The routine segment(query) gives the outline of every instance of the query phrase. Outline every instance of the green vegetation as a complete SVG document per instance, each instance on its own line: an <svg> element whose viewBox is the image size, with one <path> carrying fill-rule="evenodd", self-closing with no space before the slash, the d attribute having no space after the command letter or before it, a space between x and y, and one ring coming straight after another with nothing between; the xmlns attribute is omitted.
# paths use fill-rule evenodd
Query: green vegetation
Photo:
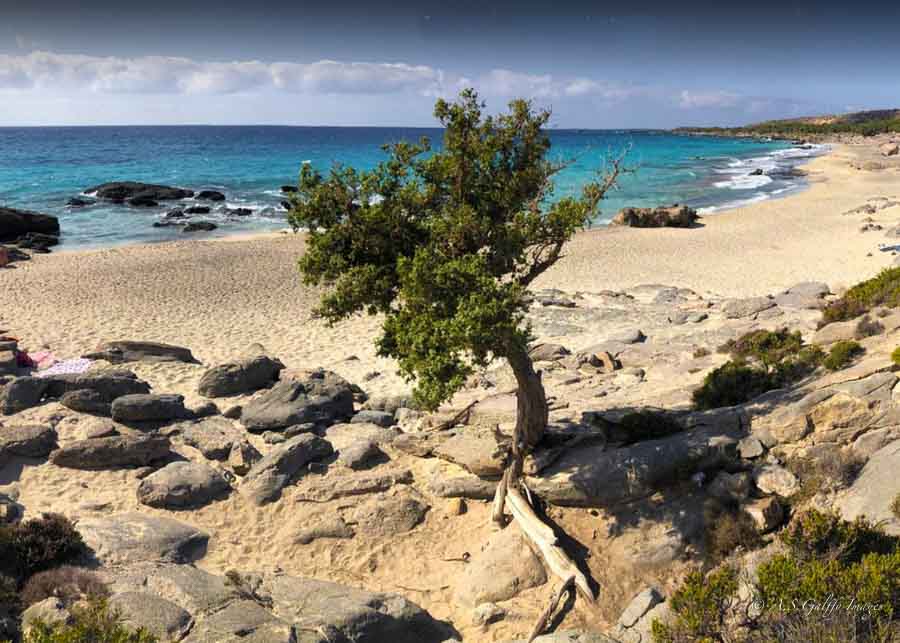
<svg viewBox="0 0 900 643"><path fill-rule="evenodd" d="M72 623L49 624L39 622L31 626L23 638L23 643L154 643L158 640L145 629L132 630L121 624L119 614L109 609L105 601L101 599L91 601L85 606L76 606L71 609Z"/></svg>
<svg viewBox="0 0 900 643"><path fill-rule="evenodd" d="M891 505L891 510L893 514L896 518L900 519L900 492L893 498Z"/></svg>
<svg viewBox="0 0 900 643"><path fill-rule="evenodd" d="M832 345L828 355L823 361L823 365L829 370L834 371L842 369L846 366L857 356L863 353L864 349L858 342L851 340L841 340Z"/></svg>
<svg viewBox="0 0 900 643"><path fill-rule="evenodd" d="M853 286L842 297L828 305L823 311L823 324L839 321L849 320L869 312L877 306L895 307L900 306L900 267L882 270L877 276Z"/></svg>
<svg viewBox="0 0 900 643"><path fill-rule="evenodd" d="M896 641L900 631L896 618L900 612L900 538L886 535L879 527L863 519L847 522L834 515L812 510L797 517L780 536L788 550L762 563L757 570L756 602L764 608L749 624L752 630L747 638L751 641L817 641L833 643L840 641ZM670 626L655 620L652 631L655 643L673 643L683 641L718 641L735 640L733 633L727 631L726 623L734 623L729 610L737 604L737 572L726 565L705 576L698 572L692 573L671 597L674 618ZM810 611L810 605L820 607L814 615ZM834 605L827 613L821 606ZM734 610L743 614L742 606Z"/></svg>
<svg viewBox="0 0 900 643"><path fill-rule="evenodd" d="M740 547L747 551L755 549L760 546L763 542L752 519L746 512L741 511L738 506L726 506L717 501L713 501L704 506L704 533L705 547L708 557L715 562L721 561L734 552Z"/></svg>
<svg viewBox="0 0 900 643"><path fill-rule="evenodd" d="M891 358L892 362L896 365L900 366L900 345L892 351Z"/></svg>
<svg viewBox="0 0 900 643"><path fill-rule="evenodd" d="M429 411L454 394L472 373L498 357L507 358L515 375L522 401L514 443L523 447L515 453L518 462L544 435L548 411L544 389L527 353L531 332L525 321L528 286L558 260L568 239L597 215L600 202L620 174L620 161L614 161L606 174L584 186L579 196L553 200L553 177L564 165L547 160L551 142L544 129L551 113L534 110L530 101L512 100L507 113L487 117L474 90L464 90L455 104L438 99L433 113L444 129L443 146L435 152L425 137L417 144L402 142L384 147L389 158L370 171L337 166L326 176L309 165L303 165L289 218L292 227L308 230L307 248L299 263L305 282L330 286L316 312L332 323L357 313L383 314L382 336L376 341L379 355L397 359L402 373L416 384L414 394L418 406Z"/></svg>
<svg viewBox="0 0 900 643"><path fill-rule="evenodd" d="M692 133L704 133L718 135L743 136L751 135L758 136L769 136L797 138L815 136L825 136L837 134L857 134L865 136L871 136L883 133L900 132L900 110L878 110L876 111L860 112L834 117L776 120L735 128L680 128L676 131Z"/></svg>
<svg viewBox="0 0 900 643"><path fill-rule="evenodd" d="M626 444L661 438L678 433L684 430L683 426L674 420L666 414L652 411L638 411L624 415L619 422L626 439Z"/></svg>
<svg viewBox="0 0 900 643"><path fill-rule="evenodd" d="M693 402L698 409L710 409L743 403L768 391L780 388L809 374L824 360L824 354L819 346L805 346L799 331L792 333L783 328L775 331L759 330L748 333L723 345L719 350L731 354L732 360L708 373L701 387L693 392Z"/></svg>
<svg viewBox="0 0 900 643"><path fill-rule="evenodd" d="M787 466L799 479L801 483L801 490L790 498L790 504L796 507L802 505L821 491L836 490L849 487L857 477L864 464L863 460L848 450L836 450L832 452L827 452L815 458L793 458L787 462Z"/></svg>
<svg viewBox="0 0 900 643"><path fill-rule="evenodd" d="M652 623L652 635L655 643L674 643L678 641L695 641L702 643L720 640L719 635L722 629L724 616L738 589L738 580L737 573L733 568L725 566L704 576L701 572L690 573L680 588L674 592L670 600L671 607L676 616L673 625L666 625L657 620Z"/></svg>
<svg viewBox="0 0 900 643"><path fill-rule="evenodd" d="M19 524L0 527L0 573L21 582L36 573L75 561L85 554L87 549L80 535L69 520L63 516L55 514L48 514L41 518L29 520Z"/></svg>
<svg viewBox="0 0 900 643"><path fill-rule="evenodd" d="M855 339L862 339L881 334L885 329L883 324L876 320L872 320L868 314L862 317L857 324L855 331Z"/></svg>

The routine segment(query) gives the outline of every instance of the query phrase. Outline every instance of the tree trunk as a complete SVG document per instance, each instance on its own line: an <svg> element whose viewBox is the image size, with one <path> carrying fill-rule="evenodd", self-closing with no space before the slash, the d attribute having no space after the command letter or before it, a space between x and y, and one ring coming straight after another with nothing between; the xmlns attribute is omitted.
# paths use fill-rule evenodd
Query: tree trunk
<svg viewBox="0 0 900 643"><path fill-rule="evenodd" d="M507 358L517 381L517 415L512 447L513 467L508 483L515 483L521 476L525 458L540 441L547 426L549 412L544 389L540 375L534 370L532 361L525 347L514 342L508 349Z"/></svg>

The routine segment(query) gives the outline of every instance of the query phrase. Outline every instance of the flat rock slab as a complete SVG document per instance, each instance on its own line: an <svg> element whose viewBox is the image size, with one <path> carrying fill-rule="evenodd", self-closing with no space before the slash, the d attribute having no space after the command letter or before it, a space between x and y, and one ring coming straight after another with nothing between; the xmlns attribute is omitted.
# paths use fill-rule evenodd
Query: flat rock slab
<svg viewBox="0 0 900 643"><path fill-rule="evenodd" d="M20 426L0 426L0 462L7 456L16 456L34 458L42 458L48 456L55 447L57 435L53 428L37 425L24 425Z"/></svg>
<svg viewBox="0 0 900 643"><path fill-rule="evenodd" d="M176 427L185 443L199 450L205 458L219 461L228 459L234 444L242 439L242 431L226 418L222 417L211 417L199 421L180 424Z"/></svg>
<svg viewBox="0 0 900 643"><path fill-rule="evenodd" d="M351 522L356 525L356 531L371 537L384 538L408 532L414 528L424 520L429 506L405 489L393 495L384 494L370 497L355 508L351 514Z"/></svg>
<svg viewBox="0 0 900 643"><path fill-rule="evenodd" d="M205 556L209 535L189 525L172 519L130 512L106 517L94 518L90 517L79 520L77 527L87 545L92 549L97 560L104 565L117 565L141 562L161 562L190 563Z"/></svg>
<svg viewBox="0 0 900 643"><path fill-rule="evenodd" d="M138 500L145 505L158 508L179 509L199 507L225 495L231 488L220 472L205 464L179 461L171 463L149 475L141 481L137 491Z"/></svg>
<svg viewBox="0 0 900 643"><path fill-rule="evenodd" d="M386 428L370 423L342 423L333 425L325 429L323 437L331 443L336 451L340 451L355 444L369 442L379 445L391 444L401 433L397 428Z"/></svg>
<svg viewBox="0 0 900 643"><path fill-rule="evenodd" d="M231 396L249 393L260 389L267 388L276 382L284 366L279 360L263 355L258 355L216 366L206 371L201 378L197 389L201 395L211 398Z"/></svg>
<svg viewBox="0 0 900 643"><path fill-rule="evenodd" d="M544 584L547 580L543 565L527 543L525 538L515 525L510 525L504 529L491 535L485 544L483 550L474 556L458 575L454 591L454 600L462 605L473 607L486 602L498 602L511 599L524 590Z"/></svg>
<svg viewBox="0 0 900 643"><path fill-rule="evenodd" d="M300 632L325 630L334 641L353 641L357 643L440 643L455 638L453 629L446 624L438 621L416 604L397 594L379 593L344 586L331 582L280 575L265 576L258 593L272 599L273 613L288 622L295 623Z"/></svg>
<svg viewBox="0 0 900 643"><path fill-rule="evenodd" d="M849 489L843 492L834 505L846 520L853 520L864 515L871 521L881 523L887 533L895 536L900 535L900 519L892 512L891 505L900 490L900 440L895 440L880 449L873 454Z"/></svg>
<svg viewBox="0 0 900 643"><path fill-rule="evenodd" d="M190 349L162 343L125 340L102 343L95 351L83 356L89 359L100 359L116 364L128 362L180 362L192 364L199 364Z"/></svg>
<svg viewBox="0 0 900 643"><path fill-rule="evenodd" d="M739 430L724 433L720 427L698 428L661 439L635 443L627 447L610 449L603 445L580 446L566 452L538 475L528 477L528 486L541 497L552 504L578 506L611 506L646 496L654 492L658 484L677 478L688 478L696 469L732 461L736 456Z"/></svg>
<svg viewBox="0 0 900 643"><path fill-rule="evenodd" d="M319 437L308 433L299 435L279 445L253 465L245 477L239 490L254 503L260 505L273 501L280 497L281 491L309 462L318 461L332 454L333 449L330 443Z"/></svg>
<svg viewBox="0 0 900 643"><path fill-rule="evenodd" d="M436 472L429 481L428 487L430 492L437 496L447 498L462 498L484 500L493 499L496 489L497 481L484 480L474 475L449 475L443 472Z"/></svg>
<svg viewBox="0 0 900 643"><path fill-rule="evenodd" d="M508 440L491 429L482 427L467 427L434 448L433 454L437 457L459 465L479 477L498 478L503 474L508 447Z"/></svg>
<svg viewBox="0 0 900 643"><path fill-rule="evenodd" d="M133 629L144 628L161 640L172 641L180 641L192 627L193 619L190 613L174 603L148 592L138 591L129 591L114 595L109 600L109 605L115 610L119 612L123 624Z"/></svg>
<svg viewBox="0 0 900 643"><path fill-rule="evenodd" d="M109 437L85 439L69 443L52 453L51 462L57 466L78 469L96 470L128 467L147 466L153 462L171 456L170 445L166 437L155 435L115 435Z"/></svg>
<svg viewBox="0 0 900 643"><path fill-rule="evenodd" d="M323 502L339 498L386 491L394 486L400 484L410 484L413 480L412 472L407 469L390 469L385 466L376 471L364 471L349 473L342 472L335 474L330 473L322 477L317 478L313 477L308 478L301 484L295 497L296 501Z"/></svg>
<svg viewBox="0 0 900 643"><path fill-rule="evenodd" d="M389 427L396 424L393 413L389 413L385 411L374 410L368 409L364 409L355 414L352 418L350 422L354 424L365 423L374 424L381 427Z"/></svg>
<svg viewBox="0 0 900 643"><path fill-rule="evenodd" d="M734 319L750 317L776 306L775 300L767 297L753 297L744 299L733 299L726 302L722 308L722 312L727 319Z"/></svg>

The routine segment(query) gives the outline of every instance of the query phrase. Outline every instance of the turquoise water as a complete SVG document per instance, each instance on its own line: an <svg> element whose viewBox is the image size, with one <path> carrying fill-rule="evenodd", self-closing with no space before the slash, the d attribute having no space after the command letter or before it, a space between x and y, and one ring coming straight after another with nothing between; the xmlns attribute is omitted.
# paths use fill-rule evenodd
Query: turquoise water
<svg viewBox="0 0 900 643"><path fill-rule="evenodd" d="M384 158L381 144L402 139L416 140L424 134L439 142L441 130L389 128L270 127L182 127L0 128L0 204L48 213L60 217L64 247L106 246L138 242L152 242L184 237L177 228L154 228L152 224L178 204L168 202L157 208L140 208L102 203L83 208L69 208L65 203L91 186L108 181L127 180L150 182L195 189L219 189L227 195L226 203L214 204L212 214L193 217L218 223L216 235L278 229L286 225L279 186L294 183L302 163L308 161L325 170L336 162L368 169ZM791 167L821 152L821 148L801 149L784 142L759 142L706 137L686 137L651 131L553 131L551 157L576 161L557 177L556 197L577 192L608 156L629 148L628 163L638 170L625 178L604 203L597 224L609 220L620 207L684 203L709 211L787 194L803 187L803 179L788 174ZM252 217L227 216L226 208L252 208ZM751 175L758 168L763 174Z"/></svg>

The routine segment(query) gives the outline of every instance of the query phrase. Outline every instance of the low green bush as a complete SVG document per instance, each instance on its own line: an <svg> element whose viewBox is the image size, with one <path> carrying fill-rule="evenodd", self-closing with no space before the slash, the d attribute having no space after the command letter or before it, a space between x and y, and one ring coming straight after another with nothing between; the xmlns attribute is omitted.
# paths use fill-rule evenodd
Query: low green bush
<svg viewBox="0 0 900 643"><path fill-rule="evenodd" d="M823 364L828 370L834 371L842 369L846 366L857 356L863 353L864 349L858 342L851 340L842 340L835 343L831 348L826 358L824 359Z"/></svg>
<svg viewBox="0 0 900 643"><path fill-rule="evenodd" d="M762 545L763 541L752 519L747 513L742 511L736 506L726 506L717 501L710 501L704 508L704 543L708 558L717 563L741 548L747 551L755 549Z"/></svg>
<svg viewBox="0 0 900 643"><path fill-rule="evenodd" d="M734 340L730 340L720 348L720 352L729 353L734 361L756 360L768 369L773 368L784 359L798 355L804 346L802 337L799 331L791 333L785 327L774 331L762 330L751 331Z"/></svg>
<svg viewBox="0 0 900 643"><path fill-rule="evenodd" d="M881 334L885 329L884 325L879 321L871 319L867 313L859 321L855 329L855 339L862 339Z"/></svg>
<svg viewBox="0 0 900 643"><path fill-rule="evenodd" d="M771 390L778 388L777 380L770 374L760 369L731 361L729 361L715 369L706 375L701 386L693 392L692 396L694 404L699 410L704 410L740 404Z"/></svg>
<svg viewBox="0 0 900 643"><path fill-rule="evenodd" d="M892 362L896 365L900 366L900 345L892 351L891 358Z"/></svg>
<svg viewBox="0 0 900 643"><path fill-rule="evenodd" d="M670 605L675 616L674 621L670 626L656 620L652 624L652 635L655 643L674 643L682 641L718 641L726 611L737 592L738 586L737 572L733 568L725 566L704 576L701 572L694 572L689 575L679 589L674 592L670 599Z"/></svg>
<svg viewBox="0 0 900 643"><path fill-rule="evenodd" d="M159 641L145 629L132 630L121 624L119 614L111 610L104 600L94 600L83 606L72 607L72 618L70 623L49 624L38 622L31 626L22 639L22 643L155 643Z"/></svg>
<svg viewBox="0 0 900 643"><path fill-rule="evenodd" d="M823 324L839 321L844 321L852 319L870 311L877 306L897 307L900 303L900 267L884 270L875 277L855 285L846 292L842 297L827 305L823 311Z"/></svg>

